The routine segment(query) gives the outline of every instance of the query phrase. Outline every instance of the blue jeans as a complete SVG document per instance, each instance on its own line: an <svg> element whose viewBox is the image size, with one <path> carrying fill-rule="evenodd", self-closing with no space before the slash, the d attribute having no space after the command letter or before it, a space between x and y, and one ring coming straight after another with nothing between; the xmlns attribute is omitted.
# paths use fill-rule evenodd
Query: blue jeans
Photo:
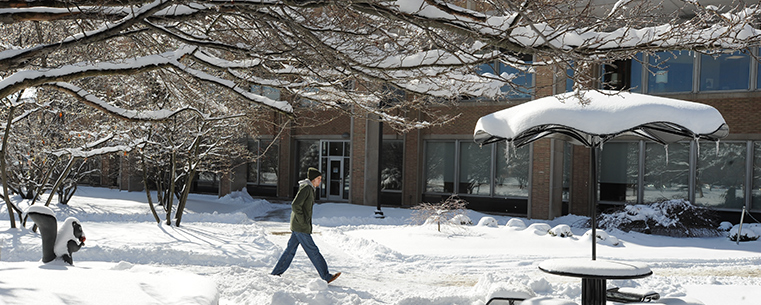
<svg viewBox="0 0 761 305"><path fill-rule="evenodd" d="M332 275L328 271L327 263L320 253L318 248L315 244L310 234L296 232L292 232L291 236L288 242L287 246L276 265L271 273L273 275L279 275L285 272L290 265L295 255L298 245L300 244L317 270L321 278L327 281L331 279Z"/></svg>

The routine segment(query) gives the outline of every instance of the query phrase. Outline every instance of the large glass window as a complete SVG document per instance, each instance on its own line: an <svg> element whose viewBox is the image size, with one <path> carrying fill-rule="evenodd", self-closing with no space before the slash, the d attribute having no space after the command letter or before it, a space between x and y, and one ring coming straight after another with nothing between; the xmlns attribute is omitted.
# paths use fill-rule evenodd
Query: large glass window
<svg viewBox="0 0 761 305"><path fill-rule="evenodd" d="M460 152L459 193L466 194L491 195L491 190L491 145L483 147L473 142L460 142Z"/></svg>
<svg viewBox="0 0 761 305"><path fill-rule="evenodd" d="M514 197L527 197L529 193L530 149L528 145L517 149L503 142L492 145L486 145L482 147L471 141L428 141L426 145L426 167L425 171L426 183L426 192L445 193L454 193L487 196Z"/></svg>
<svg viewBox="0 0 761 305"><path fill-rule="evenodd" d="M624 202L637 202L639 153L639 142L611 142L603 145L600 154L598 170L599 174L599 200L603 201Z"/></svg>
<svg viewBox="0 0 761 305"><path fill-rule="evenodd" d="M701 55L700 88L701 91L736 90L749 89L750 61L750 56L739 51L728 54L721 54L716 56L706 55Z"/></svg>
<svg viewBox="0 0 761 305"><path fill-rule="evenodd" d="M455 147L454 142L428 142L425 153L426 187L426 192L454 193Z"/></svg>
<svg viewBox="0 0 761 305"><path fill-rule="evenodd" d="M672 52L658 52L649 57L649 62L652 72L648 74L648 93L690 92L693 90L693 81L694 53L689 51L676 51Z"/></svg>
<svg viewBox="0 0 761 305"><path fill-rule="evenodd" d="M403 156L404 148L403 146L404 142L400 140L384 140L382 144L380 160L381 164L381 190L402 190L403 174Z"/></svg>
<svg viewBox="0 0 761 305"><path fill-rule="evenodd" d="M663 145L656 143L646 143L645 154L644 193L643 201L647 203L656 202L666 199L689 199L689 167L690 143L674 143L667 145Z"/></svg>
<svg viewBox="0 0 761 305"><path fill-rule="evenodd" d="M696 191L695 200L697 204L717 208L730 208L741 209L744 204L744 191L746 155L746 144L721 142L717 144L713 142L700 142L698 153L698 160L695 179Z"/></svg>
<svg viewBox="0 0 761 305"><path fill-rule="evenodd" d="M530 166L530 149L528 145L522 147L517 149L504 142L497 143L496 166L496 175L494 192L495 196L512 196L527 197L529 193L529 179L528 181Z"/></svg>
<svg viewBox="0 0 761 305"><path fill-rule="evenodd" d="M313 167L318 168L320 160L320 141L316 140L304 140L297 142L297 180L301 180L307 178L307 171L309 167Z"/></svg>
<svg viewBox="0 0 761 305"><path fill-rule="evenodd" d="M573 152L572 144L569 142L564 142L563 162L562 199L564 201L570 201L570 191L572 178L573 156L572 150Z"/></svg>
<svg viewBox="0 0 761 305"><path fill-rule="evenodd" d="M761 142L753 142L753 151L754 155L753 164L753 172L752 170L753 178L753 186L752 195L751 210L761 210Z"/></svg>
<svg viewBox="0 0 761 305"><path fill-rule="evenodd" d="M248 140L248 149L258 158L253 162L248 163L248 167L247 182L251 184L266 185L277 185L278 169L278 144L271 141L257 140Z"/></svg>

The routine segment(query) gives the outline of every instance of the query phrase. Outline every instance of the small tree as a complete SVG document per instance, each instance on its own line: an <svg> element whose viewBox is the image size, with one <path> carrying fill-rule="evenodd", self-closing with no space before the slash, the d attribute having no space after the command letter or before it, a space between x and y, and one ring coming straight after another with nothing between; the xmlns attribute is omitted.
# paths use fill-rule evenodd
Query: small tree
<svg viewBox="0 0 761 305"><path fill-rule="evenodd" d="M442 223L446 224L451 222L454 217L458 215L465 214L468 202L460 198L456 195L451 195L449 198L439 203L421 203L412 208L416 210L412 214L412 219L418 223L435 222L440 233Z"/></svg>

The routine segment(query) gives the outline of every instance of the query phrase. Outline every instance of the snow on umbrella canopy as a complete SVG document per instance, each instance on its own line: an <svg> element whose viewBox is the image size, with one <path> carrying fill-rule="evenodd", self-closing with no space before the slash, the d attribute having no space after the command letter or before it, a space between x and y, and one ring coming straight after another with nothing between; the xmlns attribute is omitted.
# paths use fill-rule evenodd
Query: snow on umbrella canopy
<svg viewBox="0 0 761 305"><path fill-rule="evenodd" d="M663 144L685 139L698 139L717 140L728 135L729 129L721 114L713 107L703 104L667 98L627 92L590 90L566 93L534 100L481 117L477 122L474 133L475 143L487 144L504 140L512 142L518 147L528 144L543 137L552 137L570 141L574 144L594 147L618 135L636 135Z"/></svg>
<svg viewBox="0 0 761 305"><path fill-rule="evenodd" d="M596 149L603 143L619 135L635 135L663 144L674 142L684 139L704 139L716 141L728 135L729 129L720 112L709 105L667 98L627 92L590 90L566 93L534 100L481 117L476 124L474 135L475 142L482 145L506 140L512 142L517 148L544 137L551 137L569 141L574 144L591 147L591 158L596 160ZM591 178L592 193L597 194L596 162L592 162ZM591 219L592 236L596 236L596 211L593 211ZM596 242L592 242L592 260L596 260ZM596 207L596 195L591 200Z"/></svg>

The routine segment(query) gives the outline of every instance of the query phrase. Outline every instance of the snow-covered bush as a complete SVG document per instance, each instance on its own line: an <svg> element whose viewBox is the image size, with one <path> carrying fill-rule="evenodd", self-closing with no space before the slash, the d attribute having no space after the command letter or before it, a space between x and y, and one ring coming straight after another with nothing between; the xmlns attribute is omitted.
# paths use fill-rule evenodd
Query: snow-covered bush
<svg viewBox="0 0 761 305"><path fill-rule="evenodd" d="M466 215L462 214L457 214L459 215L455 215L451 220L451 221L453 224L465 225L472 225L473 223L471 219Z"/></svg>
<svg viewBox="0 0 761 305"><path fill-rule="evenodd" d="M496 219L492 217L486 216L480 219L477 225L478 226L497 227L498 227L498 223Z"/></svg>
<svg viewBox="0 0 761 305"><path fill-rule="evenodd" d="M514 229L521 230L525 229L526 227L525 223L520 219L516 218L512 218L507 222L506 227Z"/></svg>
<svg viewBox="0 0 761 305"><path fill-rule="evenodd" d="M598 220L598 227L605 229L618 229L626 232L633 231L642 233L680 237L694 237L721 236L718 230L719 218L715 211L702 207L696 206L685 200L677 199L649 204L627 205L601 214Z"/></svg>
<svg viewBox="0 0 761 305"><path fill-rule="evenodd" d="M549 230L549 234L553 236L566 237L574 236L569 225L563 224L561 224L556 226Z"/></svg>
<svg viewBox="0 0 761 305"><path fill-rule="evenodd" d="M723 232L727 232L731 230L733 226L731 222L725 221L722 221L717 229Z"/></svg>
<svg viewBox="0 0 761 305"><path fill-rule="evenodd" d="M597 242L598 244L602 244L614 246L618 246L620 243L618 239L614 236L610 235L606 232L598 229L596 232L597 238ZM588 230L584 235L586 237L591 238L592 232L592 230Z"/></svg>
<svg viewBox="0 0 761 305"><path fill-rule="evenodd" d="M546 235L551 230L551 226L549 224L543 223L536 223L529 225L529 226L526 230L534 233L541 236Z"/></svg>
<svg viewBox="0 0 761 305"><path fill-rule="evenodd" d="M429 224L436 223L438 231L441 231L441 224L451 224L452 220L455 216L465 214L467 202L456 195L452 195L447 199L439 203L421 203L413 207L414 211L411 218L410 218L413 222Z"/></svg>
<svg viewBox="0 0 761 305"><path fill-rule="evenodd" d="M740 233L739 241L753 241L758 240L761 235L761 224L755 223L749 224L742 224L742 230L740 230L740 224L733 226L729 232L728 238L733 241L738 241L738 233Z"/></svg>

